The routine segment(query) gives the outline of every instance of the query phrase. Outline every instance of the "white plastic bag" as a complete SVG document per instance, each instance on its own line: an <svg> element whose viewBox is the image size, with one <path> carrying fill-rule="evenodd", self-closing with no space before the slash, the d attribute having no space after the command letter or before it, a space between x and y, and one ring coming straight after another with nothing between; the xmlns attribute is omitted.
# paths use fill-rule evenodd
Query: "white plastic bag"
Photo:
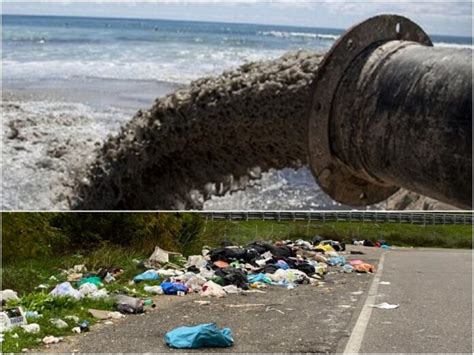
<svg viewBox="0 0 474 355"><path fill-rule="evenodd" d="M62 297L69 296L79 300L79 299L83 298L83 295L77 290L72 287L72 285L68 282L63 282L65 283L58 284L50 293L50 295L58 297Z"/></svg>
<svg viewBox="0 0 474 355"><path fill-rule="evenodd" d="M218 298L227 296L226 295L226 293L221 286L217 284L212 281L208 281L202 286L202 290L200 294L203 297L218 297Z"/></svg>
<svg viewBox="0 0 474 355"><path fill-rule="evenodd" d="M90 283L83 283L79 288L79 292L84 296L94 293L94 292L98 291L98 287L94 284Z"/></svg>
<svg viewBox="0 0 474 355"><path fill-rule="evenodd" d="M147 292L155 294L162 294L164 293L161 287L162 286L145 286L144 289L145 292Z"/></svg>

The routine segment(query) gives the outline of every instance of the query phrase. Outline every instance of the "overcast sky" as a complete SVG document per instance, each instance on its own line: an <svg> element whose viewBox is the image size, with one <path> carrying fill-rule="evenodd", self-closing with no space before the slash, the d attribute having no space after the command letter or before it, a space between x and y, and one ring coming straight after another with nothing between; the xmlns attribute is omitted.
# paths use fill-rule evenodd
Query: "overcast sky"
<svg viewBox="0 0 474 355"><path fill-rule="evenodd" d="M160 18L165 19L230 22L272 24L318 27L346 28L360 21L376 14L385 13L394 13L407 16L419 24L430 34L442 34L472 36L472 1L414 1L403 0L390 2L373 0L357 1L328 0L324 1L259 1L255 0L237 1L150 1L146 2L132 1L102 1L98 2L86 1L42 1L44 2L2 0L3 14L89 16L108 17Z"/></svg>

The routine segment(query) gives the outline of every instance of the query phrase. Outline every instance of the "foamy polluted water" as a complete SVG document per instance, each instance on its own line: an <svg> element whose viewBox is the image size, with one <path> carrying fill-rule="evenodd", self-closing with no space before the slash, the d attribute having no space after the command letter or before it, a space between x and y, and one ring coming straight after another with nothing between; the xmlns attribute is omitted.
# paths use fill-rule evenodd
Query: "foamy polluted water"
<svg viewBox="0 0 474 355"><path fill-rule="evenodd" d="M2 201L2 208L6 210L36 210L69 209L68 192L75 176L87 163L92 161L95 148L101 144L108 134L118 130L120 126L130 118L130 113L112 108L104 111L98 111L84 104L41 101L13 101L8 99L3 101L2 183L3 196Z"/></svg>
<svg viewBox="0 0 474 355"><path fill-rule="evenodd" d="M84 104L43 101L17 101L5 100L2 105L3 115L3 143L2 148L3 162L2 186L3 190L2 209L7 210L64 210L70 208L69 194L74 181L96 157L96 149L101 146L109 134L116 134L121 126L130 120L130 111L112 108L105 110L99 110ZM304 209L339 209L343 207L331 199L320 190L308 169L303 167L299 169L272 170L261 174L261 179L249 181L249 185L244 189L227 193L223 196L211 196L203 205L204 210L233 210L237 209L256 210L287 209L293 210Z"/></svg>

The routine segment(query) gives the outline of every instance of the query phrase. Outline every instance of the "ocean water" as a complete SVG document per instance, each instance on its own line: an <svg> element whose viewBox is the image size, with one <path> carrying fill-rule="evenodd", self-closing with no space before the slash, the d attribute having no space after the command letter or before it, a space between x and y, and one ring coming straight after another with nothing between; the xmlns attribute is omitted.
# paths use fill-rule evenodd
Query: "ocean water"
<svg viewBox="0 0 474 355"><path fill-rule="evenodd" d="M3 19L3 90L9 94L4 99L4 134L3 140L4 172L2 181L4 209L62 209L68 207L64 187L79 168L76 162L92 159L93 151L108 134L112 134L139 109L151 107L154 99L203 76L216 75L246 62L276 58L291 50L304 49L320 52L327 51L343 31L336 29L158 20L18 16L4 15ZM231 196L215 198L205 204L206 209L322 209L345 208L324 195L315 183L307 168L296 171L287 169L266 174L252 186ZM436 45L472 49L472 38L432 36ZM12 138L15 129L19 131L19 136Z"/></svg>
<svg viewBox="0 0 474 355"><path fill-rule="evenodd" d="M340 31L327 29L311 29L250 25L223 24L156 20L131 20L87 18L3 16L3 66L6 80L62 79L85 78L151 80L179 83L186 83L203 75L216 74L228 68L234 67L244 62L277 57L289 50L303 47L323 51L330 47Z"/></svg>

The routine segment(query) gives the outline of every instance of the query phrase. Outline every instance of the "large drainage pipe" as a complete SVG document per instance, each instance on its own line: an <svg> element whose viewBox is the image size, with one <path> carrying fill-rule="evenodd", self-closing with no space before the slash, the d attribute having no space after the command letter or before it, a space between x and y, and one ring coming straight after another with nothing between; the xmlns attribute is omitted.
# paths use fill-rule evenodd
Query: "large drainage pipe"
<svg viewBox="0 0 474 355"><path fill-rule="evenodd" d="M310 166L321 187L336 200L352 206L363 206L383 201L401 187L461 208L472 209L472 51L433 47L429 37L417 25L405 18L397 16L380 16L368 20L347 31L336 43L320 65L314 84L314 97L309 120L309 148Z"/></svg>
<svg viewBox="0 0 474 355"><path fill-rule="evenodd" d="M323 189L336 200L356 207L383 201L401 186L459 207L471 207L472 84L470 52L431 48L429 37L416 25L407 19L397 16L379 16L354 27L339 39L322 61L320 56L298 53L272 62L249 64L219 77L199 80L184 89L157 101L150 111L140 112L122 130L118 136L110 138L104 145L88 174L76 187L72 207L80 209L169 209L200 208L204 200L213 194L220 194L246 185L250 179L259 177L260 172L271 168L296 167L309 162L314 175Z"/></svg>

